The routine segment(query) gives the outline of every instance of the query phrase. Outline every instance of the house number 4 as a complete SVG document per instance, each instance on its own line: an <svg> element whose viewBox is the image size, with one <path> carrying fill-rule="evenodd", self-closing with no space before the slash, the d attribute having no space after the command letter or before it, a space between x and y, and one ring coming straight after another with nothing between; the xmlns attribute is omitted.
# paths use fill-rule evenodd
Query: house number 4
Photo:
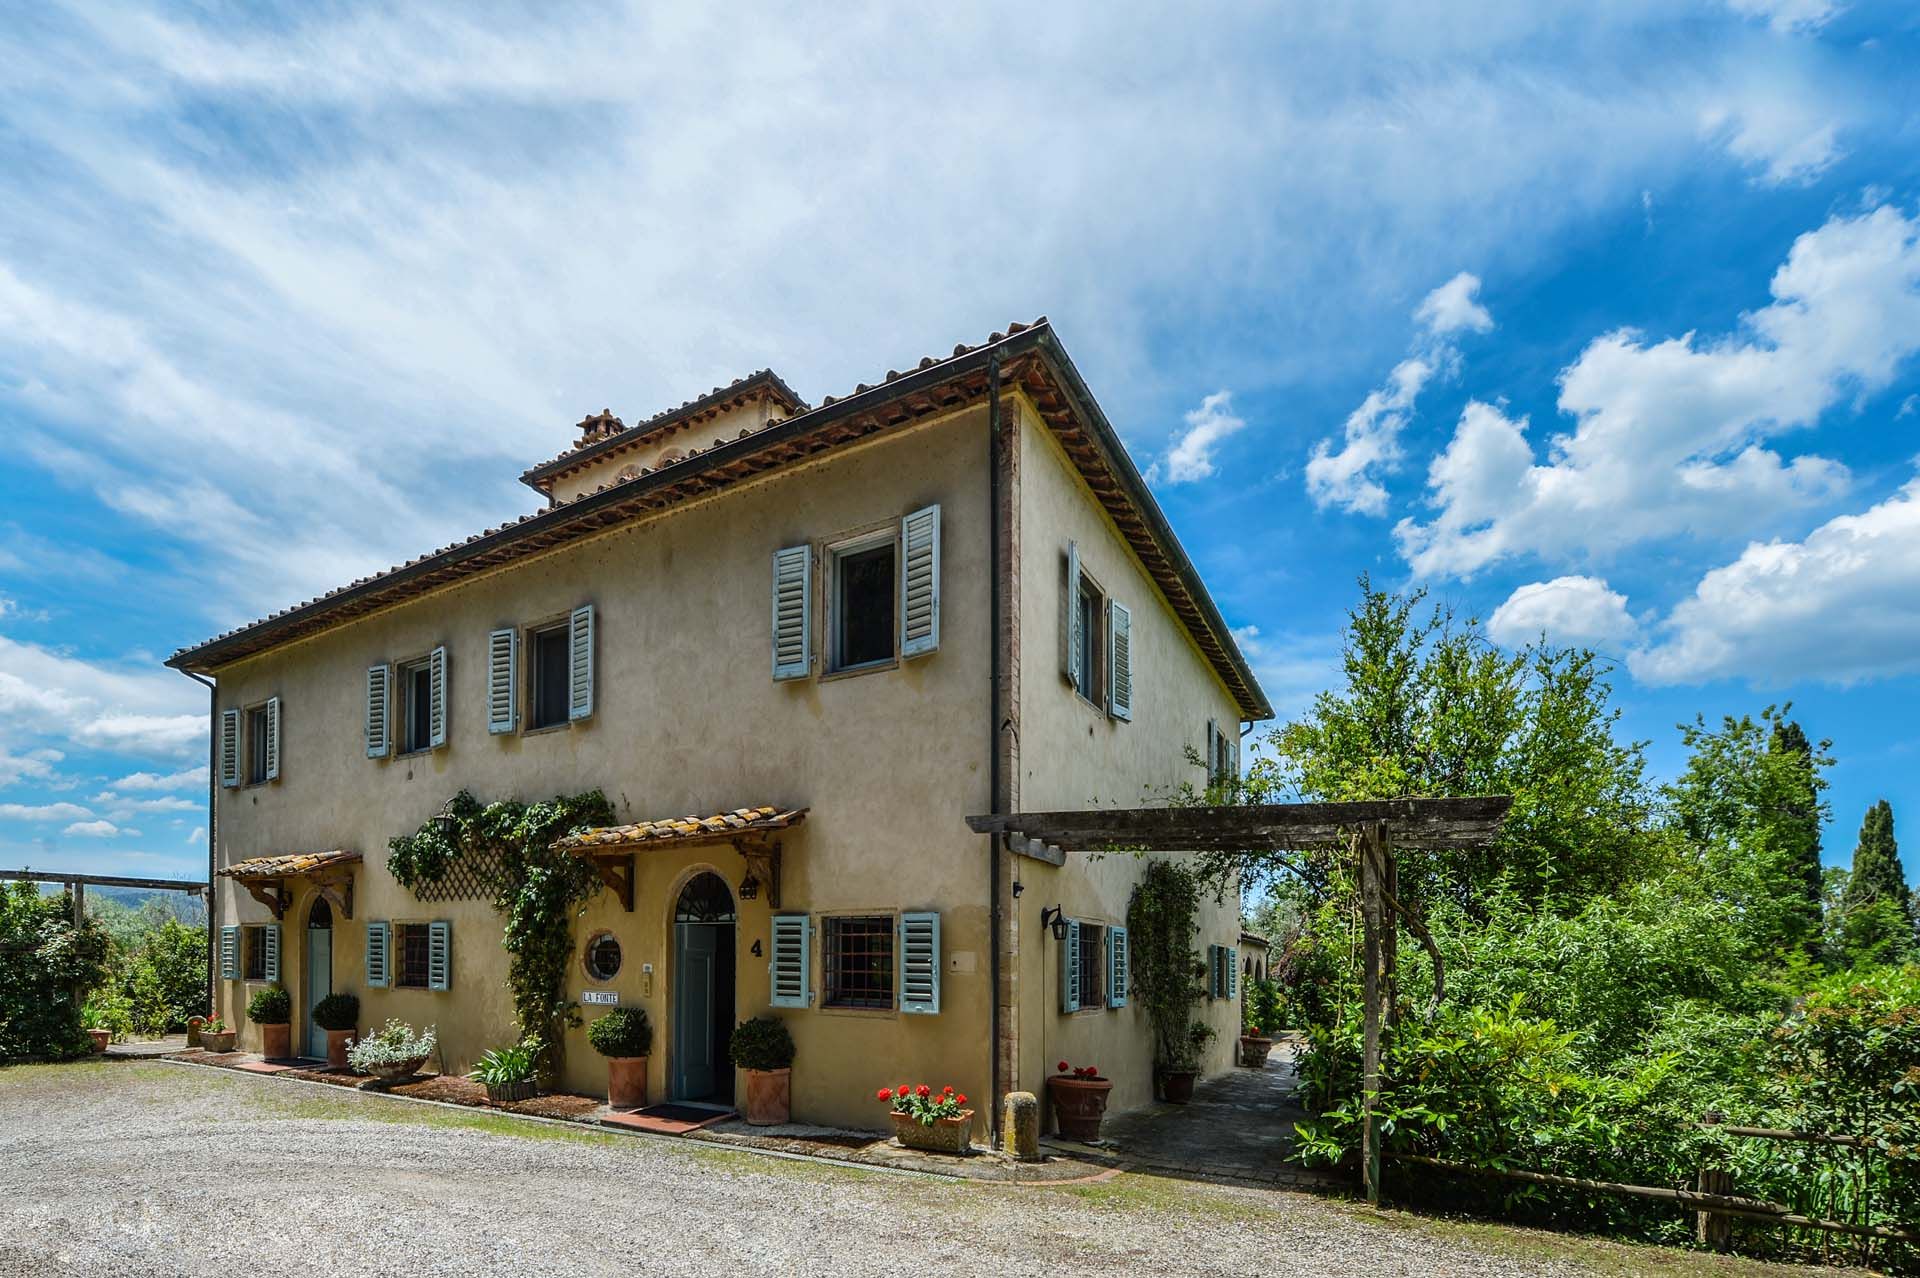
<svg viewBox="0 0 1920 1278"><path fill-rule="evenodd" d="M763 956L762 942L757 938L753 943L750 951L752 956L757 957Z"/></svg>

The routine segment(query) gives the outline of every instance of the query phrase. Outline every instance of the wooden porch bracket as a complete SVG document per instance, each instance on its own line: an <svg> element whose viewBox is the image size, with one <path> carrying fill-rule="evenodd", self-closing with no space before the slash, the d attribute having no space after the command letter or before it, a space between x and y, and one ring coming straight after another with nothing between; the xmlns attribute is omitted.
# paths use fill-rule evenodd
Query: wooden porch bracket
<svg viewBox="0 0 1920 1278"><path fill-rule="evenodd" d="M341 868L322 872L311 873L308 877L318 893L324 899L347 920L353 919L353 875L349 869Z"/></svg>
<svg viewBox="0 0 1920 1278"><path fill-rule="evenodd" d="M275 920L283 920L288 904L288 893L284 879L249 879L240 879L241 884L255 900L267 907Z"/></svg>
<svg viewBox="0 0 1920 1278"><path fill-rule="evenodd" d="M634 910L636 866L635 855L630 852L623 855L613 856L598 855L591 858L591 862L604 884L618 896L625 911L630 913Z"/></svg>
<svg viewBox="0 0 1920 1278"><path fill-rule="evenodd" d="M780 875L782 846L779 840L754 839L735 839L736 848L747 863L749 875L764 887L770 908L778 910L781 905Z"/></svg>

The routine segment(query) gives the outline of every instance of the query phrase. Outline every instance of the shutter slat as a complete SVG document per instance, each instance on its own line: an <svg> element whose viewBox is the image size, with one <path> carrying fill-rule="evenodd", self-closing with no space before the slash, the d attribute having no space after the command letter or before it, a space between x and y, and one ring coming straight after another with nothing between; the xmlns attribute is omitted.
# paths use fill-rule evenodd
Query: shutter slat
<svg viewBox="0 0 1920 1278"><path fill-rule="evenodd" d="M595 610L593 604L585 604L573 610L570 617L569 684L569 721L579 721L591 717L594 711L595 690L594 655Z"/></svg>
<svg viewBox="0 0 1920 1278"><path fill-rule="evenodd" d="M1109 712L1112 717L1129 722L1132 716L1131 695L1132 686L1131 619L1130 610L1116 601L1110 601L1108 626Z"/></svg>
<svg viewBox="0 0 1920 1278"><path fill-rule="evenodd" d="M1080 640L1081 616L1080 602L1081 586L1081 572L1077 543L1069 541L1067 548L1066 582L1063 594L1066 615L1062 631L1065 649L1062 655L1062 672L1068 683L1078 688L1082 680L1080 667L1082 646Z"/></svg>
<svg viewBox="0 0 1920 1278"><path fill-rule="evenodd" d="M365 959L365 976L368 987L383 988L390 984L390 967L389 956L390 927L386 921L371 921L366 924Z"/></svg>
<svg viewBox="0 0 1920 1278"><path fill-rule="evenodd" d="M264 979L270 982L278 982L281 978L280 958L281 954L281 925L277 923L264 924L262 939L264 950Z"/></svg>
<svg viewBox="0 0 1920 1278"><path fill-rule="evenodd" d="M1127 1004L1130 980L1130 957L1127 928L1117 926L1109 929L1109 1007L1119 1008Z"/></svg>
<svg viewBox="0 0 1920 1278"><path fill-rule="evenodd" d="M448 650L444 645L434 648L429 658L429 724L430 748L437 749L445 747L448 740L448 704L447 700Z"/></svg>
<svg viewBox="0 0 1920 1278"><path fill-rule="evenodd" d="M220 764L221 784L224 788L236 788L240 783L239 743L241 720L240 713L236 708L223 711L221 718Z"/></svg>
<svg viewBox="0 0 1920 1278"><path fill-rule="evenodd" d="M368 667L364 731L367 758L386 758L390 751L390 710L392 675L391 667L383 663Z"/></svg>
<svg viewBox="0 0 1920 1278"><path fill-rule="evenodd" d="M1062 1012L1071 1013L1080 1009L1081 976L1079 950L1080 924L1075 920L1068 922L1067 936L1062 945L1061 958L1060 999Z"/></svg>
<svg viewBox="0 0 1920 1278"><path fill-rule="evenodd" d="M451 965L450 947L451 923L446 921L433 921L429 926L428 983L429 990L444 991L450 989Z"/></svg>
<svg viewBox="0 0 1920 1278"><path fill-rule="evenodd" d="M773 557L772 603L772 677L776 680L805 678L810 670L811 642L811 580L812 550L809 544L775 550Z"/></svg>
<svg viewBox="0 0 1920 1278"><path fill-rule="evenodd" d="M281 704L278 695L268 699L266 709L265 781L275 781L280 777L281 739Z"/></svg>
<svg viewBox="0 0 1920 1278"><path fill-rule="evenodd" d="M488 640L487 696L489 733L497 735L514 732L517 726L518 700L517 690L519 633L515 628L491 630Z"/></svg>
<svg viewBox="0 0 1920 1278"><path fill-rule="evenodd" d="M940 642L940 506L934 505L912 513L902 519L901 530L903 562L900 629L902 658L929 654L937 650Z"/></svg>
<svg viewBox="0 0 1920 1278"><path fill-rule="evenodd" d="M235 925L226 925L221 928L220 949L221 972L223 979L233 980L239 978L239 927Z"/></svg>
<svg viewBox="0 0 1920 1278"><path fill-rule="evenodd" d="M940 915L933 912L902 913L900 924L900 1003L902 1013L937 1014L940 1009L941 963L940 940Z"/></svg>
<svg viewBox="0 0 1920 1278"><path fill-rule="evenodd" d="M769 964L771 1005L778 1007L805 1008L808 1004L810 993L810 972L809 917L804 915L775 915L771 921L771 939Z"/></svg>

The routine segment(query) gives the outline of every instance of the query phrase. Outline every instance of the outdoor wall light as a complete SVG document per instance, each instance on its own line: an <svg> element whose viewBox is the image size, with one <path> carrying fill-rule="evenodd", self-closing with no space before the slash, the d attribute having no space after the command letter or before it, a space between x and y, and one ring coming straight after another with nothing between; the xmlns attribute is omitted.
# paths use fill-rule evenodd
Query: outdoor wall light
<svg viewBox="0 0 1920 1278"><path fill-rule="evenodd" d="M1065 918L1063 908L1058 906L1043 908L1041 916L1041 926L1050 929L1055 940L1064 942L1068 933L1068 922Z"/></svg>
<svg viewBox="0 0 1920 1278"><path fill-rule="evenodd" d="M738 895L741 900L753 900L757 898L759 887L759 881L750 870L746 878L739 884Z"/></svg>
<svg viewBox="0 0 1920 1278"><path fill-rule="evenodd" d="M453 812L453 800L449 799L443 806L442 810L430 819L436 830L444 839L451 841L457 829L457 819Z"/></svg>
<svg viewBox="0 0 1920 1278"><path fill-rule="evenodd" d="M1021 895L1024 890L1024 885L1020 881L1016 880L1011 884L1011 890L1013 897L1017 899Z"/></svg>

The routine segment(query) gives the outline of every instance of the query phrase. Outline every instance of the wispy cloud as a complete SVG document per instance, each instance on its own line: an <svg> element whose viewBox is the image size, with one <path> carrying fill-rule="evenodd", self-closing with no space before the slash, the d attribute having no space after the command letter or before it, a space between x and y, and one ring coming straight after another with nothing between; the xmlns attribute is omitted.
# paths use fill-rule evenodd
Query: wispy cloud
<svg viewBox="0 0 1920 1278"><path fill-rule="evenodd" d="M1244 429L1247 423L1232 411L1230 391L1222 390L1205 397L1199 407L1185 413L1185 428L1176 434L1164 458L1150 470L1149 477L1175 484L1194 482L1215 474L1214 451L1221 442Z"/></svg>

